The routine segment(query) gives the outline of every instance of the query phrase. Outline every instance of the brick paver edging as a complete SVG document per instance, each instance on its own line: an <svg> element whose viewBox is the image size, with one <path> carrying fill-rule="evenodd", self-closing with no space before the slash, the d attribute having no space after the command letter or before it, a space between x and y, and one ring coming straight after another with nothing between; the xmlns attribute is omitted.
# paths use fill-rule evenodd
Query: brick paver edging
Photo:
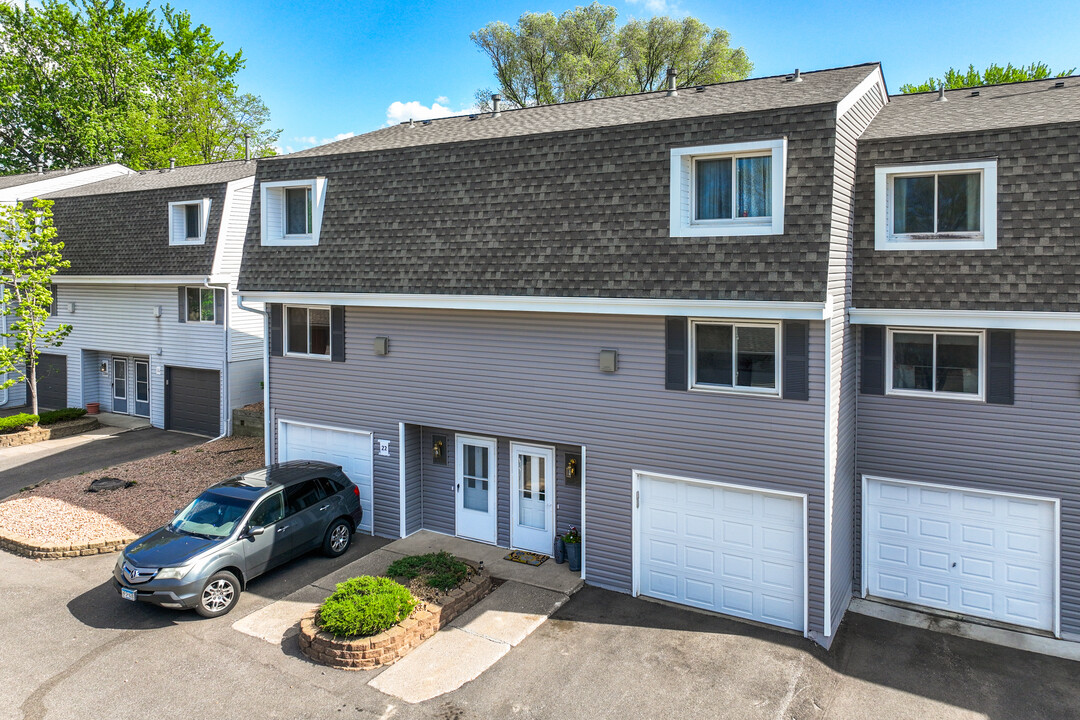
<svg viewBox="0 0 1080 720"><path fill-rule="evenodd" d="M58 439L83 433L97 428L100 424L97 418L90 418L85 417L74 420L63 422L48 426L35 426L15 433L0 434L0 448L15 447L44 441L52 439Z"/></svg>
<svg viewBox="0 0 1080 720"><path fill-rule="evenodd" d="M372 636L355 638L338 638L320 629L315 620L317 609L305 615L300 624L299 646L302 653L312 660L336 668L351 670L365 670L394 663L485 596L492 589L492 580L487 570L481 570L479 576L450 592L443 605L420 602L410 616L392 628Z"/></svg>
<svg viewBox="0 0 1080 720"><path fill-rule="evenodd" d="M34 559L58 559L117 552L136 540L135 536L94 541L70 543L37 543L32 540L18 536L7 535L0 532L0 549L6 550L15 554Z"/></svg>

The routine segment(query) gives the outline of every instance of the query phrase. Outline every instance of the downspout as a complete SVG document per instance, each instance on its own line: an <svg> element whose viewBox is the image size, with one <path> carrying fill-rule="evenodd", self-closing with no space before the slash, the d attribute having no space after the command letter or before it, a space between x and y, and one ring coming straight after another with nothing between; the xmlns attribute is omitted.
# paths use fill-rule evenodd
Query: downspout
<svg viewBox="0 0 1080 720"><path fill-rule="evenodd" d="M8 325L6 307L4 307L5 312L2 313L2 331L5 335L0 340L6 348L7 342L6 334L8 330ZM9 388L7 387L2 388L3 398L0 402L0 406L6 406L9 401ZM0 304L6 304L6 292L0 290ZM7 380L7 373L4 373L3 379Z"/></svg>
<svg viewBox="0 0 1080 720"><path fill-rule="evenodd" d="M229 374L228 369L228 312L226 308L226 316L223 320L224 333L223 334L224 339L223 352L224 361L221 375L222 381L222 397L219 404L219 409L224 408L222 415L224 423L224 431L218 436L206 442L213 442L228 436L231 419L227 416L232 408L229 408L228 378ZM208 275L204 280L204 287L212 290L216 292L217 288L209 284L210 278ZM224 291L228 292L227 284Z"/></svg>
<svg viewBox="0 0 1080 720"><path fill-rule="evenodd" d="M238 294L236 303L238 308L250 312L262 315L264 324L263 381L264 409L264 430L265 462L268 466L272 463L271 454L270 411L269 378L269 346L270 338L269 315L268 311L245 306L242 296Z"/></svg>

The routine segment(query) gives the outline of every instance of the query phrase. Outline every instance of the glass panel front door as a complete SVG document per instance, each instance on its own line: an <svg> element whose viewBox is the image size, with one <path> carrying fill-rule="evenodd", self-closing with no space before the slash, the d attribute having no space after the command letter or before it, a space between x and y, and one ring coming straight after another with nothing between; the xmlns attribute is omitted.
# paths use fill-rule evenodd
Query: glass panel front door
<svg viewBox="0 0 1080 720"><path fill-rule="evenodd" d="M455 444L456 502L456 535L494 544L497 539L497 523L496 440L470 437L458 435Z"/></svg>
<svg viewBox="0 0 1080 720"><path fill-rule="evenodd" d="M512 443L511 448L511 465L513 476L512 518L511 543L513 547L546 555L552 554L554 537L554 476L555 454L553 448Z"/></svg>
<svg viewBox="0 0 1080 720"><path fill-rule="evenodd" d="M150 413L150 370L149 361L145 360L134 360L135 378L135 391L134 414L143 417L149 417Z"/></svg>
<svg viewBox="0 0 1080 720"><path fill-rule="evenodd" d="M127 359L113 358L113 378L112 382L113 392L113 412L120 413L128 413L127 368Z"/></svg>

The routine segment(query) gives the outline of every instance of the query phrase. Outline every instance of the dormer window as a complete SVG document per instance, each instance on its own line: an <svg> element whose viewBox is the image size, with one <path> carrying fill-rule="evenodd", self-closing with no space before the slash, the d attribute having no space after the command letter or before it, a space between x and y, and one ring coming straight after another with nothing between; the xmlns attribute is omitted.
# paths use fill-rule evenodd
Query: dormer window
<svg viewBox="0 0 1080 720"><path fill-rule="evenodd" d="M671 154L671 178L670 183L671 221L670 234L674 237L783 234L783 224L786 139L672 149Z"/></svg>
<svg viewBox="0 0 1080 720"><path fill-rule="evenodd" d="M884 167L875 167L875 250L935 250L996 249L996 160Z"/></svg>
<svg viewBox="0 0 1080 720"><path fill-rule="evenodd" d="M274 181L261 183L262 220L261 229L261 245L317 245L318 241L327 184L326 178L316 178L309 180Z"/></svg>
<svg viewBox="0 0 1080 720"><path fill-rule="evenodd" d="M180 245L203 244L205 239L211 199L205 199L169 203L169 219L170 245Z"/></svg>

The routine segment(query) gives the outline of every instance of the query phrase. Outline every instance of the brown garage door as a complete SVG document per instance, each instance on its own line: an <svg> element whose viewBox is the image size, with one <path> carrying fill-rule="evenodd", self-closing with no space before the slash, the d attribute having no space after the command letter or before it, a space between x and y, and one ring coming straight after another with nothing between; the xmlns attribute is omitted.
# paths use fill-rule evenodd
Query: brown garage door
<svg viewBox="0 0 1080 720"><path fill-rule="evenodd" d="M37 388L39 409L58 409L67 407L67 359L66 355L48 354L41 354L38 359L37 372Z"/></svg>
<svg viewBox="0 0 1080 720"><path fill-rule="evenodd" d="M220 380L218 371L173 367L166 367L166 429L188 432L210 436L220 435Z"/></svg>

